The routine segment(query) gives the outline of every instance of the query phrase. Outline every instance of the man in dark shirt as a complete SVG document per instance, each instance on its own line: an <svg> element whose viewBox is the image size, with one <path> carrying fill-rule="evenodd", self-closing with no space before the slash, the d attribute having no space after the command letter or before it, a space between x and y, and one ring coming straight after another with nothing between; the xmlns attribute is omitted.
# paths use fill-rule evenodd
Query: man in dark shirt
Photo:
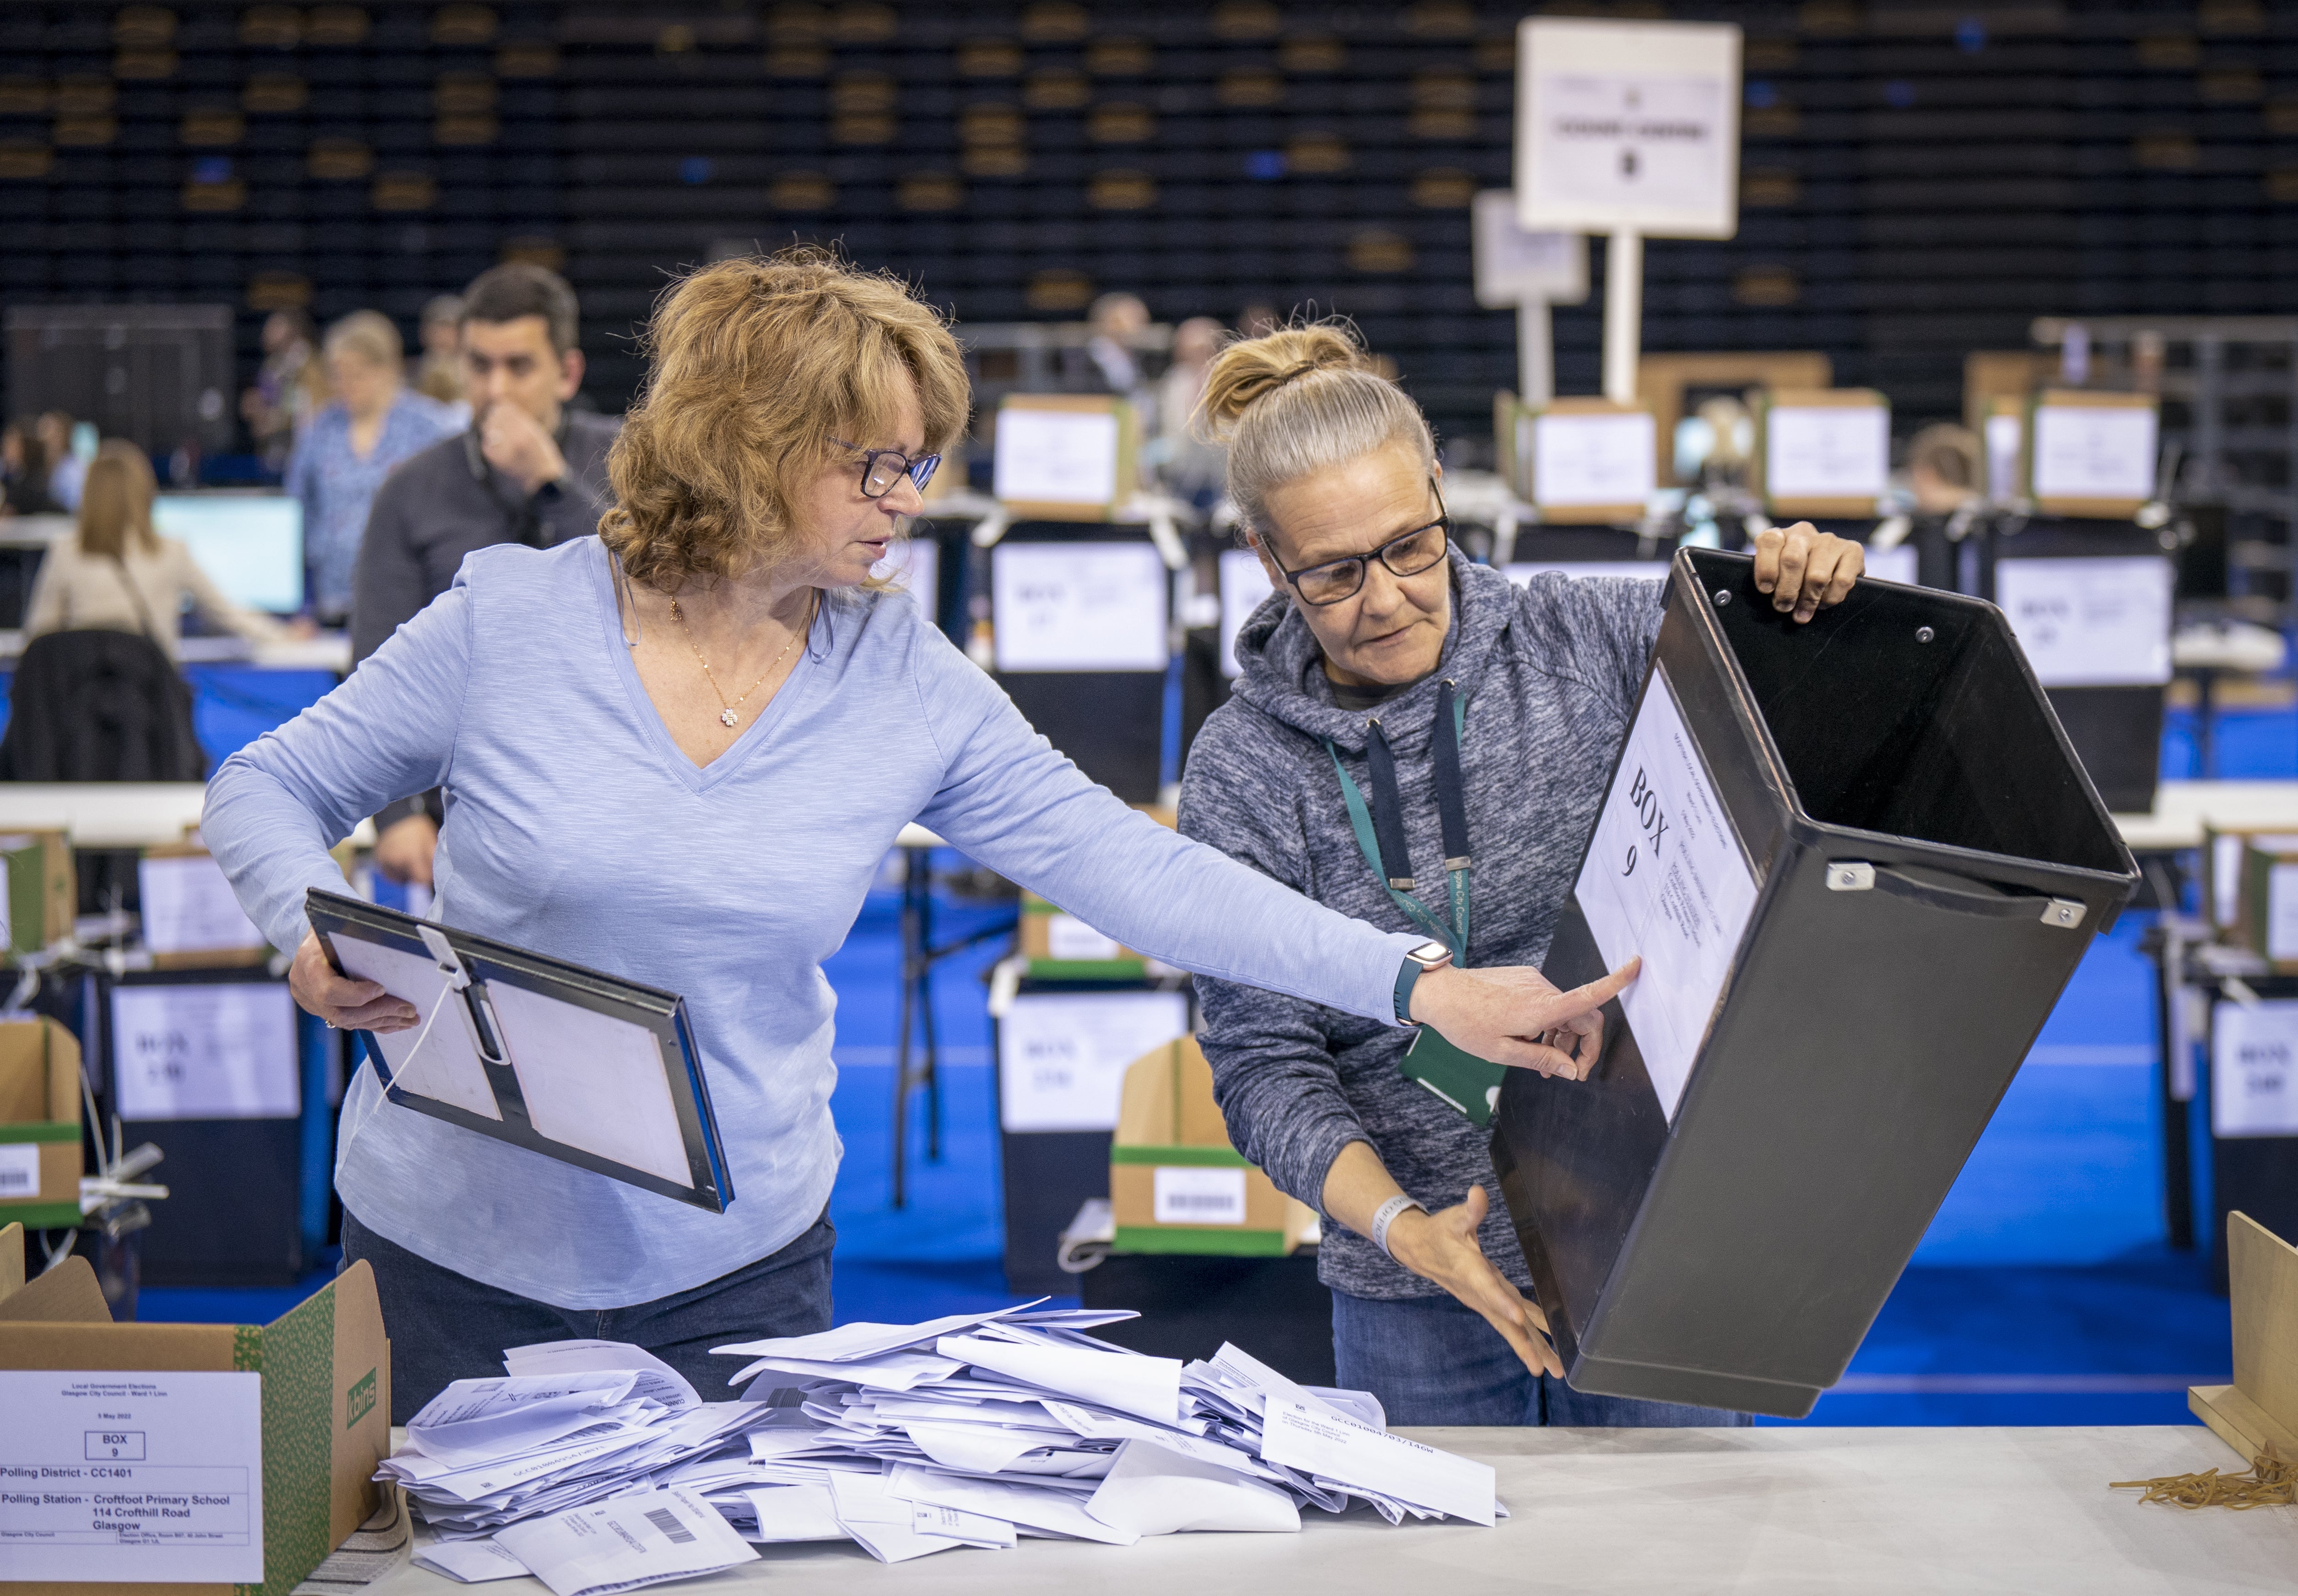
<svg viewBox="0 0 2298 1596"><path fill-rule="evenodd" d="M537 266L514 262L492 269L474 280L466 294L460 326L460 356L473 419L470 429L410 457L389 475L375 499L355 574L351 633L353 662L368 656L451 584L466 555L501 542L542 547L592 533L610 499L605 464L620 421L565 407L580 388L585 360L577 344L578 306L573 289L556 273ZM377 815L376 864L393 879L429 887L438 822L436 794L396 802Z"/></svg>

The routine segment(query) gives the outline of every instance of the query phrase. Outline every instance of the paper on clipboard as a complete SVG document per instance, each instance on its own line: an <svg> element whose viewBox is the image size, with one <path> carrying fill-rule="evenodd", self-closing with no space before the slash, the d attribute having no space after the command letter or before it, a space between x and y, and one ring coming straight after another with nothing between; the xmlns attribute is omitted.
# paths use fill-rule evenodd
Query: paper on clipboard
<svg viewBox="0 0 2298 1596"><path fill-rule="evenodd" d="M1661 1104L1672 1122L1757 897L1757 883L1682 717L1664 667L1656 663L1575 884L1575 897L1608 969L1641 955L1642 971L1622 995L1621 1004Z"/></svg>
<svg viewBox="0 0 2298 1596"><path fill-rule="evenodd" d="M402 1091L434 1099L498 1121L502 1117L467 1028L459 1015L446 1015L426 1030L434 1006L448 990L447 977L433 959L373 943L342 938L336 944L336 957L345 974L381 985L387 992L411 1004L417 1011L417 1025L407 1030L375 1036L376 1044L392 1071L392 1085Z"/></svg>

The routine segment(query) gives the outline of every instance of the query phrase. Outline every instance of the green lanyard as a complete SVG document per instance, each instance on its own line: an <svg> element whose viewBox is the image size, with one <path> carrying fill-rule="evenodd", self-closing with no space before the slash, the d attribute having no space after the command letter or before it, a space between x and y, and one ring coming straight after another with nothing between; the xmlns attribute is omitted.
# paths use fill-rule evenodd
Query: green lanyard
<svg viewBox="0 0 2298 1596"><path fill-rule="evenodd" d="M1368 724L1367 761L1381 810L1377 817L1343 765L1331 738L1322 740L1335 771L1360 850L1398 907L1420 929L1451 950L1456 963L1466 963L1469 935L1472 866L1467 843L1459 750L1465 736L1465 699L1456 697L1449 679L1440 685L1434 734L1434 762L1444 848L1449 914L1441 919L1416 897L1409 852L1404 838L1401 798L1386 737L1377 717Z"/></svg>

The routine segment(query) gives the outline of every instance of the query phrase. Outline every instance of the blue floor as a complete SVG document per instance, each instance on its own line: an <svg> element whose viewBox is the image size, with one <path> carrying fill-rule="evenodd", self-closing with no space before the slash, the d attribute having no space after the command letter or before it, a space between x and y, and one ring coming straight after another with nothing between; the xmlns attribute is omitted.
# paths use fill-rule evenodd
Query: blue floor
<svg viewBox="0 0 2298 1596"><path fill-rule="evenodd" d="M2137 944L2148 916L2132 913L2092 948L1839 1386L1823 1397L1807 1423L1859 1425L2185 1423L2186 1385L2228 1378L2230 1358L2228 1306L2207 1287L2202 1259L2165 1246L2153 1093L2154 1043L2151 984ZM909 1320L1004 1302L994 1090L980 978L998 945L950 961L938 978L936 1008L945 1050L943 1158L912 1157L909 1206L890 1206L896 930L891 893L878 893L828 972L839 993L839 1082L832 1103L846 1149L831 1209L839 1231L835 1302L839 1319ZM2229 777L2298 775L2298 715L2284 711L2225 713L2218 724L2218 773ZM300 1299L299 1289L271 1291L147 1290L145 1319L265 1320ZM2195 775L2192 715L2174 711L2165 729L2164 775ZM977 912L952 905L940 930L956 931ZM922 1149L923 1104L913 1104L913 1150Z"/></svg>

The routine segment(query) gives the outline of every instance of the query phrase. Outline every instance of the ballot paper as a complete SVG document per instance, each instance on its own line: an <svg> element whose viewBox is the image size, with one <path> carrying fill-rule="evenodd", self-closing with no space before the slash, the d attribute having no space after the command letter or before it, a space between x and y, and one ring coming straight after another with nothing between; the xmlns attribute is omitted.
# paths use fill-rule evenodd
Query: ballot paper
<svg viewBox="0 0 2298 1596"><path fill-rule="evenodd" d="M548 1376L630 1369L636 1374L627 1395L657 1402L674 1411L698 1406L701 1399L690 1382L663 1360L641 1348L612 1341L575 1339L507 1349L503 1359L509 1376Z"/></svg>
<svg viewBox="0 0 2298 1596"><path fill-rule="evenodd" d="M504 1529L495 1539L558 1596L592 1596L708 1573L757 1559L758 1555L713 1509L687 1491L673 1489L638 1493Z"/></svg>
<svg viewBox="0 0 2298 1596"><path fill-rule="evenodd" d="M967 1544L965 1539L917 1528L916 1504L893 1494L885 1476L841 1473L831 1476L830 1486L838 1521L849 1535L880 1561L891 1564Z"/></svg>
<svg viewBox="0 0 2298 1596"><path fill-rule="evenodd" d="M620 1402L636 1381L634 1371L581 1371L563 1376L505 1377L453 1381L410 1419L406 1426L410 1443L426 1457L452 1465L467 1466L541 1446L594 1424L601 1411Z"/></svg>
<svg viewBox="0 0 2298 1596"><path fill-rule="evenodd" d="M412 1554L414 1563L460 1583L470 1584L525 1575L529 1572L525 1564L493 1539L454 1542L441 1542L417 1548Z"/></svg>
<svg viewBox="0 0 2298 1596"><path fill-rule="evenodd" d="M1672 1123L1757 900L1757 882L1682 715L1666 669L1656 662L1575 884L1575 897L1608 970L1635 955L1644 961L1639 975L1620 999L1662 1109Z"/></svg>
<svg viewBox="0 0 2298 1596"><path fill-rule="evenodd" d="M951 1336L938 1339L936 1348L944 1357L1170 1426L1178 1414L1180 1363L1175 1360L1138 1355L1114 1357L1078 1349L1023 1346L979 1336Z"/></svg>
<svg viewBox="0 0 2298 1596"><path fill-rule="evenodd" d="M896 1463L889 1476L889 1489L896 1495L917 1503L942 1505L1045 1533L1118 1545L1130 1545L1140 1537L1093 1517L1082 1500L1068 1493L1006 1482L970 1477L907 1463Z"/></svg>
<svg viewBox="0 0 2298 1596"><path fill-rule="evenodd" d="M1137 1535L1150 1536L1194 1531L1296 1532L1302 1527L1297 1507L1285 1491L1228 1468L1188 1457L1157 1442L1137 1439L1123 1442L1115 1463L1086 1507L1098 1521Z"/></svg>
<svg viewBox="0 0 2298 1596"><path fill-rule="evenodd" d="M1261 1451L1266 1460L1347 1485L1365 1488L1398 1501L1491 1526L1494 1522L1496 1474L1492 1467L1433 1449L1409 1439L1360 1424L1320 1403L1314 1408L1288 1397L1272 1396L1267 1403Z"/></svg>
<svg viewBox="0 0 2298 1596"><path fill-rule="evenodd" d="M756 1527L745 1537L760 1543L785 1543L845 1540L850 1538L837 1521L831 1493L826 1484L806 1484L755 1487L746 1491Z"/></svg>

